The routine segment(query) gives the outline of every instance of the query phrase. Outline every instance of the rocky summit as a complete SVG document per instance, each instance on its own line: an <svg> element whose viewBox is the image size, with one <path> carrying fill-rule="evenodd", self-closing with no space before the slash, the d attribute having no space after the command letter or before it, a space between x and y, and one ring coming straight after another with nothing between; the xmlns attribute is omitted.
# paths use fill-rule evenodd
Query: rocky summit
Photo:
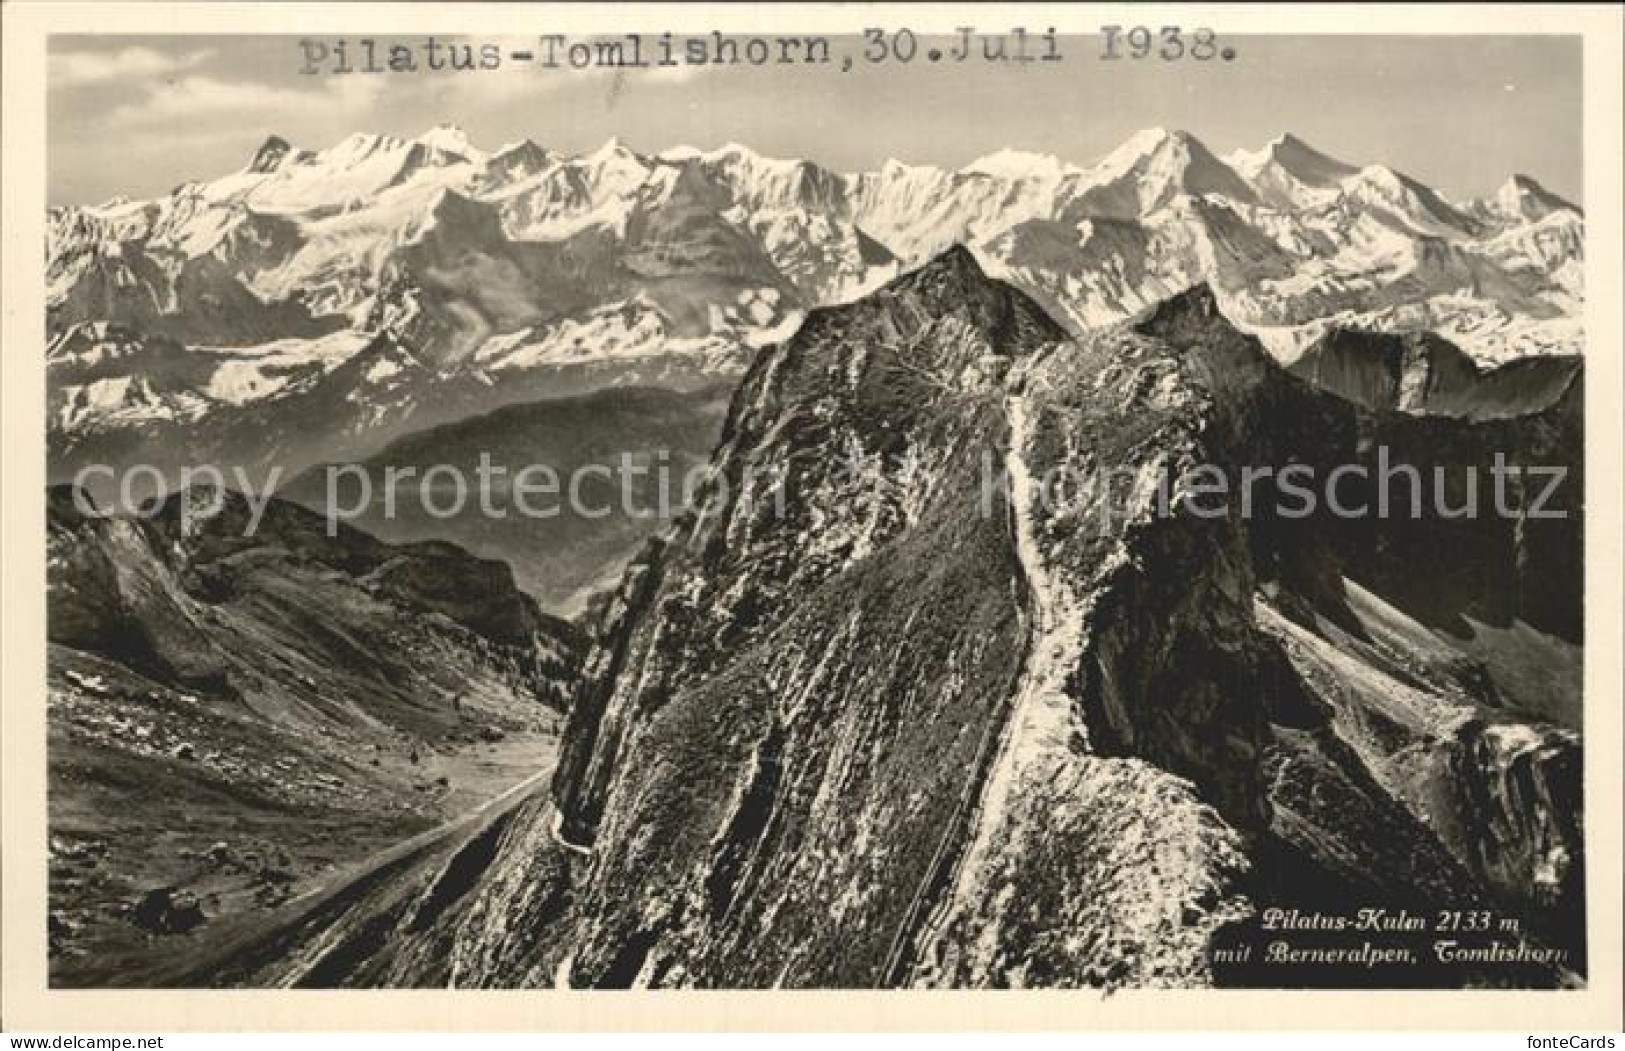
<svg viewBox="0 0 1625 1051"><path fill-rule="evenodd" d="M592 624L550 782L396 850L165 972L163 983L545 987L933 987L1572 984L1585 974L1579 717L1581 519L1454 518L1433 509L1379 520L1295 513L1283 475L1213 509L1190 480L1194 468L1374 466L1380 449L1427 464L1581 467L1583 372L1577 363L1516 378L1471 366L1448 340L1332 335L1289 370L1228 313L1238 296L1220 282L1175 290L1127 319L1079 333L959 247L847 304L811 308L793 336L757 354L732 397L701 506L648 541ZM1341 965L1283 969L1264 952L1270 929L1361 910L1493 914L1547 953L1513 966L1431 954L1431 933L1392 943L1420 955L1415 967L1382 971L1362 963L1359 931L1327 932L1320 947L1347 952ZM1255 161L1269 176L1255 195L1413 218L1428 253L1484 235L1486 223L1385 172L1344 167L1293 139ZM1159 134L1138 142L1109 168L1169 176L1146 208L1236 186L1200 145ZM1140 243L1125 195L1101 191L1115 214L1085 220L1102 235ZM824 200L830 185L798 176L782 183L796 201ZM1377 498L1367 474L1336 494L1350 505ZM1581 507L1574 478L1555 506ZM1108 469L1131 485L1090 484Z"/></svg>

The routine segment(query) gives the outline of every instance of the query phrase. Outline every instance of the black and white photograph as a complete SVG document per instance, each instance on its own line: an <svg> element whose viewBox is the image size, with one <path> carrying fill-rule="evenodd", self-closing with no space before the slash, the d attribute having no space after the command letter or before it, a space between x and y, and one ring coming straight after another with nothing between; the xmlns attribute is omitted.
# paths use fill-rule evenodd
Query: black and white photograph
<svg viewBox="0 0 1625 1051"><path fill-rule="evenodd" d="M42 693L5 699L44 710L43 975L49 990L529 990L538 997L593 990L1074 991L1091 1004L1148 991L1543 991L1556 1005L1618 980L1617 929L1598 942L1596 908L1618 920L1618 830L1587 825L1598 784L1617 795L1619 694L1588 690L1588 663L1618 660L1618 621L1599 623L1586 586L1594 551L1618 559L1619 525L1587 518L1619 463L1587 471L1588 411L1617 450L1619 343L1597 344L1587 287L1589 222L1593 152L1583 32L1258 32L1196 7L1101 19L988 5L947 27L925 7L860 5L854 28L825 34L748 6L711 31L659 4L592 19L517 5L497 30L443 16L425 33L287 20L279 31L54 32L43 38L43 238L23 253L41 274L43 345L7 345L43 369L43 613ZM1594 705L1611 708L1613 738L1587 738Z"/></svg>

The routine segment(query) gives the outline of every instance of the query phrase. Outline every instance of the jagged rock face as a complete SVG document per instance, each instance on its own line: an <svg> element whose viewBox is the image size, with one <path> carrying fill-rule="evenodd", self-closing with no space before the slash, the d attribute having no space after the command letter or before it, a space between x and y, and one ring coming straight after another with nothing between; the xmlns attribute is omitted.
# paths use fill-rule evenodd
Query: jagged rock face
<svg viewBox="0 0 1625 1051"><path fill-rule="evenodd" d="M1284 134L1255 153L1239 152L1231 157L1230 161L1235 170L1250 182L1266 200L1288 209L1325 204L1335 199L1344 180L1358 173L1357 167L1337 160L1320 152L1294 135Z"/></svg>
<svg viewBox="0 0 1625 1051"><path fill-rule="evenodd" d="M206 465L244 472L256 485L285 484L315 464L364 460L397 439L514 405L579 396L603 390L651 387L682 393L716 387L718 374L737 370L745 358L725 349L705 360L653 359L635 362L560 359L548 367L512 373L500 383L479 368L448 374L392 337L380 336L356 346L356 333L337 333L325 345L269 355L237 376L241 390L212 375L214 354L188 351L117 329L72 329L60 344L90 343L83 361L66 355L48 362L51 418L59 423L48 436L50 482L73 482L86 466L148 464L160 471L168 488L177 486L184 468ZM201 380L230 402L221 406L200 395L194 381ZM106 485L107 475L93 472L80 479L91 487ZM102 364L121 353L136 365ZM275 398L257 397L267 384L277 389ZM578 339L599 338L601 331L588 328ZM165 365L148 368L161 355Z"/></svg>
<svg viewBox="0 0 1625 1051"><path fill-rule="evenodd" d="M1349 463L1372 429L1417 423L1402 413L1372 413L1287 373L1225 320L1206 288L1174 298L1134 325L1071 340L1019 292L983 276L968 252L956 251L847 308L814 312L797 337L761 356L737 393L715 462L711 507L650 544L609 607L572 712L552 795L508 813L453 858L428 859L393 883L358 888L325 935L306 924L287 936L301 947L280 964L252 954L227 976L329 984L820 986L1125 986L1281 982L1280 974L1215 967L1207 950L1269 907L1469 908L1492 900L1525 916L1537 936L1572 949L1583 845L1573 820L1579 740L1502 682L1528 681L1530 667L1485 667L1489 631L1533 632L1520 613L1466 631L1375 592L1343 522L1241 511L1234 497L1215 515L1187 485L1160 511L1155 480L1193 467ZM1480 454L1501 438L1444 416L1421 420ZM1469 967L1419 968L1409 981L1452 985L1483 979ZM1525 652L1555 668L1577 654L1530 637ZM1324 976L1331 983L1383 982L1355 969ZM1554 972L1532 967L1514 980L1550 985ZM1417 562L1400 544L1376 562ZM1140 487L1098 484L1110 468ZM1542 433L1540 415L1504 424Z"/></svg>
<svg viewBox="0 0 1625 1051"><path fill-rule="evenodd" d="M290 219L238 209L219 210L188 192L170 201L164 215L165 227L126 239L115 223L95 218L80 222L52 240L49 267L54 293L48 302L48 317L53 333L82 322L110 322L152 335L195 345L247 346L288 338L313 338L345 327L344 318L320 316L300 293L266 298L256 293L262 279L287 265L303 245L304 232Z"/></svg>
<svg viewBox="0 0 1625 1051"><path fill-rule="evenodd" d="M1309 347L1290 367L1293 373L1366 409L1482 421L1532 415L1548 409L1564 396L1583 366L1578 359L1535 357L1484 370L1448 340L1429 334L1392 335L1336 329Z"/></svg>
<svg viewBox="0 0 1625 1051"><path fill-rule="evenodd" d="M502 232L500 215L493 206L447 190L414 230L410 231L379 277L380 293L366 327L394 332L438 365L452 364L470 356L491 337L550 323L624 293L628 280L612 243L592 229L554 242L510 241Z"/></svg>
<svg viewBox="0 0 1625 1051"><path fill-rule="evenodd" d="M1351 334L1341 341L1342 369L1321 375L1360 408L1354 413L1355 443L1343 457L1367 473L1341 495L1348 506L1393 507L1317 530L1312 550L1337 564L1342 580L1329 590L1290 570L1282 578L1300 596L1265 613L1307 682L1329 703L1340 734L1366 761L1379 781L1407 805L1483 883L1488 897L1519 912L1540 935L1584 953L1583 828L1579 825L1584 487L1584 375L1574 362L1533 359L1488 371L1437 365L1460 355L1446 343L1403 342ZM1367 398L1385 354L1398 351L1417 396ZM1492 490L1498 470L1509 471L1504 512ZM1386 469L1397 479L1385 487L1378 480ZM1306 626L1322 637L1312 642L1301 631Z"/></svg>

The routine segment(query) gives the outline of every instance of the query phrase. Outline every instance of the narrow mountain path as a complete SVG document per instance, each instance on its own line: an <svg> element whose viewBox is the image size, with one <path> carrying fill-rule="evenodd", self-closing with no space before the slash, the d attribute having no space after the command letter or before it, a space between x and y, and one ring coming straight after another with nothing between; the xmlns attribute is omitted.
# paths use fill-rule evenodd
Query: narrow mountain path
<svg viewBox="0 0 1625 1051"><path fill-rule="evenodd" d="M934 854L926 877L910 904L888 956L883 979L888 986L931 984L933 948L943 937L955 904L981 892L974 884L994 846L993 840L1023 764L1022 743L1035 735L1070 734L1077 730L1063 686L1081 644L1082 619L1066 616L1036 539L1033 514L1041 499L1040 481L1034 477L1023 454L1031 444L1035 406L1017 375L1003 404L1010 434L1004 451L1009 536L1020 572L1019 602L1015 611L1027 641L1020 684L990 727L978 751L974 772Z"/></svg>

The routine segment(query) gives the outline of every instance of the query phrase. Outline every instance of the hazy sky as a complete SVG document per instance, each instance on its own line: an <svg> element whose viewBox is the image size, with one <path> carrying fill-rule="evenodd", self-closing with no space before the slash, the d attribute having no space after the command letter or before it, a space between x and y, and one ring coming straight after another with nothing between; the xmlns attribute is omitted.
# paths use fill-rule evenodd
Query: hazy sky
<svg viewBox="0 0 1625 1051"><path fill-rule="evenodd" d="M804 157L843 171L875 168L887 158L955 167L1001 147L1042 150L1086 166L1140 128L1158 125L1189 130L1222 155L1290 131L1343 161L1389 164L1459 198L1487 193L1513 172L1527 173L1570 200L1581 201L1581 53L1578 37L1233 37L1234 62L1101 62L1094 38L1064 39L1063 62L997 66L914 63L905 67L732 67L612 73L549 72L509 63L495 72L302 76L298 37L53 37L50 62L49 192L52 203L96 203L118 193L141 198L242 167L267 134L276 132L301 147L322 148L357 130L413 136L442 121L461 125L486 149L528 136L548 148L574 152L594 148L612 134L647 153L682 143L708 149L734 140L770 155ZM534 39L478 38L512 48L536 48Z"/></svg>

